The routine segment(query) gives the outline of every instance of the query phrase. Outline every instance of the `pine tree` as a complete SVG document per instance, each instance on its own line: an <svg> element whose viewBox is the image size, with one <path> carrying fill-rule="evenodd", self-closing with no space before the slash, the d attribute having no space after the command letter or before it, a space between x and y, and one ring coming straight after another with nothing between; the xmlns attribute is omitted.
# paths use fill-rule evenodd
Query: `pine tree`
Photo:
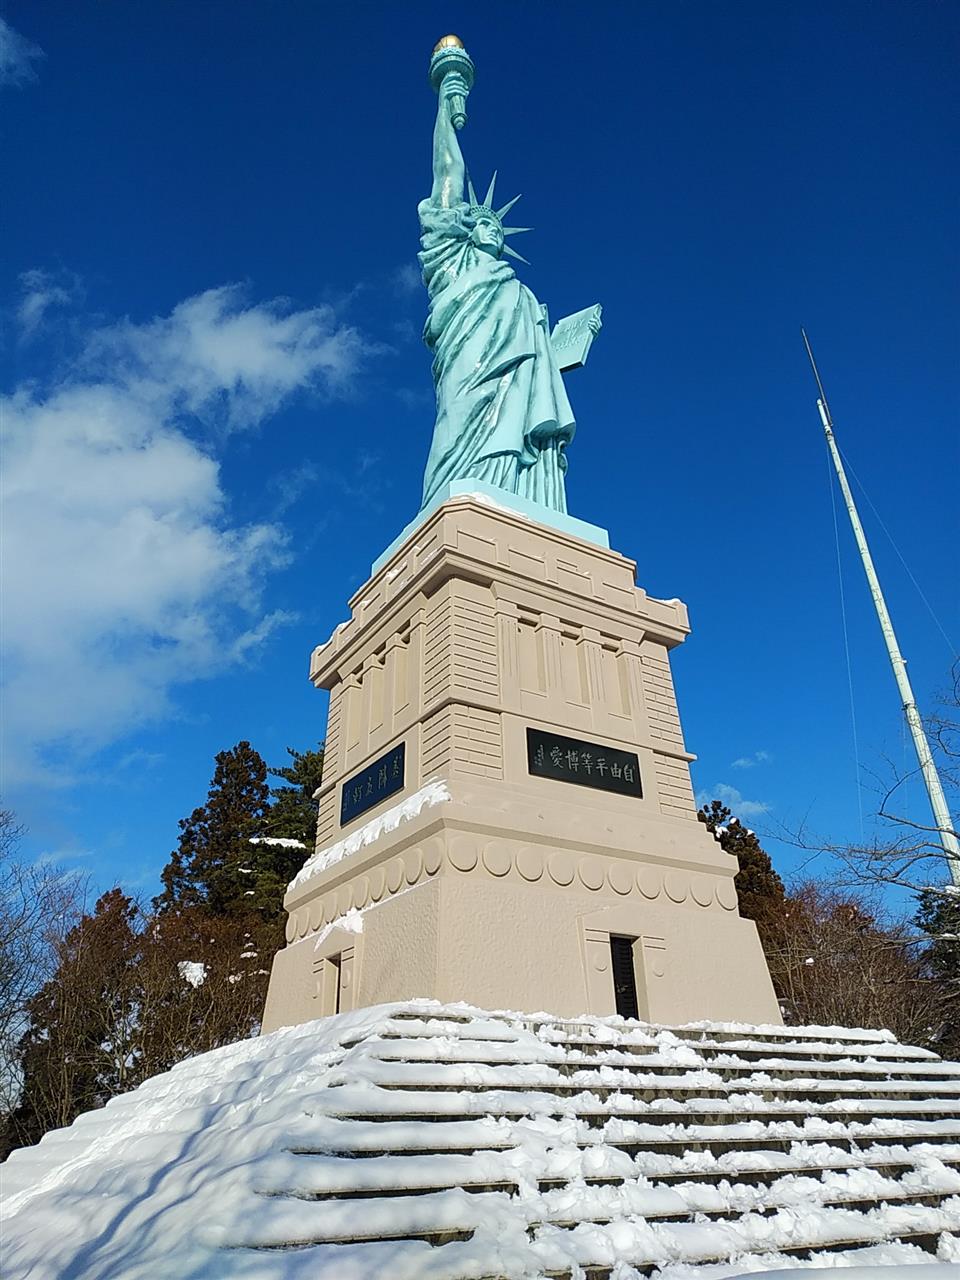
<svg viewBox="0 0 960 1280"><path fill-rule="evenodd" d="M740 914L756 923L764 949L768 955L779 945L786 900L784 884L754 832L742 825L729 808L716 799L699 809L698 817L718 839L722 850L738 859L739 871L735 878Z"/></svg>
<svg viewBox="0 0 960 1280"><path fill-rule="evenodd" d="M948 1058L960 1058L960 892L926 890L917 895L918 907L914 922L931 940L923 955L923 965L930 979L943 989L945 999L946 1016L934 1036L930 1047Z"/></svg>
<svg viewBox="0 0 960 1280"><path fill-rule="evenodd" d="M274 873L263 847L250 844L251 837L263 835L270 809L266 763L247 741L241 741L234 747L215 756L215 770L206 803L180 822L179 843L162 874L163 892L153 903L159 911L202 907L214 915L243 916L255 910L271 915L276 915Z"/></svg>
<svg viewBox="0 0 960 1280"><path fill-rule="evenodd" d="M271 788L273 803L269 818L269 836L297 839L311 850L316 837L317 803L313 796L321 783L325 750L321 743L318 750L298 751L293 748L286 748L291 761L287 766L269 768L270 775L283 780L287 785Z"/></svg>
<svg viewBox="0 0 960 1280"><path fill-rule="evenodd" d="M281 918L283 897L288 884L300 869L305 859L313 850L316 836L317 804L313 797L320 784L323 765L323 747L303 752L288 747L289 765L269 769L269 773L287 784L271 788L270 794L273 799L260 834L266 841L257 845L256 854L257 876L255 901L264 918ZM297 841L293 846L272 842L280 840Z"/></svg>

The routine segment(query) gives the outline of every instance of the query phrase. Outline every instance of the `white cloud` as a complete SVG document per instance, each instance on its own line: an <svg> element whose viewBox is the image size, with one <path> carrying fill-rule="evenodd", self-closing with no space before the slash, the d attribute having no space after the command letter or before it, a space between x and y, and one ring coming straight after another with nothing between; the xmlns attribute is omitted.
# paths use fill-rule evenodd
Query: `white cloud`
<svg viewBox="0 0 960 1280"><path fill-rule="evenodd" d="M406 262L397 268L393 275L392 281L395 292L400 296L410 295L419 290L423 287L421 272L418 264L414 262Z"/></svg>
<svg viewBox="0 0 960 1280"><path fill-rule="evenodd" d="M365 346L356 330L337 324L335 312L327 306L292 312L282 300L244 307L241 286L228 286L206 291L179 304L170 315L141 325L126 321L100 329L89 336L82 365L87 376L117 379L143 402L160 404L169 416L188 415L234 428L252 426L277 410L287 396L302 389L342 391L354 373Z"/></svg>
<svg viewBox="0 0 960 1280"><path fill-rule="evenodd" d="M716 799L730 809L734 816L742 819L760 816L770 811L771 806L763 801L745 799L736 788L723 783L718 783L698 793L696 798L698 806L702 806Z"/></svg>
<svg viewBox="0 0 960 1280"><path fill-rule="evenodd" d="M12 780L55 780L54 764L67 764L141 724L173 713L175 687L249 658L288 617L280 613L262 614L260 603L264 577L288 559L284 530L272 522L238 526L230 518L216 460L188 431L199 421L233 427L257 425L294 393L306 389L334 391L346 385L364 351L361 339L324 308L295 311L280 302L246 305L238 288L210 290L178 305L170 315L139 325L126 321L91 332L73 369L46 388L24 384L0 402L4 459L4 722L11 746L3 754Z"/></svg>
<svg viewBox="0 0 960 1280"><path fill-rule="evenodd" d="M69 306L80 297L80 285L76 277L66 272L52 273L39 268L24 272L19 278L22 292L21 301L17 309L17 318L23 340L32 338L43 327L49 312L56 308Z"/></svg>
<svg viewBox="0 0 960 1280"><path fill-rule="evenodd" d="M37 74L32 64L45 56L40 48L14 30L4 19L0 17L0 86L20 87L37 79Z"/></svg>
<svg viewBox="0 0 960 1280"><path fill-rule="evenodd" d="M762 764L770 761L771 757L769 753L763 750L759 750L750 756L738 758L732 762L731 767L741 769L750 769Z"/></svg>

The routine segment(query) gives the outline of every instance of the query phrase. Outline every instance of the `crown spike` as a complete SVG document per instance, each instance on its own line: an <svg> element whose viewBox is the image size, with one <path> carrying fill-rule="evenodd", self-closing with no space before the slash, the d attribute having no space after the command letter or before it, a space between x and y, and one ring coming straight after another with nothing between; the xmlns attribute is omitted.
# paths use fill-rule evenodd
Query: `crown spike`
<svg viewBox="0 0 960 1280"><path fill-rule="evenodd" d="M502 230L504 237L529 232L535 229L531 227L509 227L503 226Z"/></svg>
<svg viewBox="0 0 960 1280"><path fill-rule="evenodd" d="M527 265L530 265L529 261L510 247L504 244L503 249L503 253Z"/></svg>
<svg viewBox="0 0 960 1280"><path fill-rule="evenodd" d="M498 173L495 169L492 177L483 203L487 207L492 208L493 199Z"/></svg>
<svg viewBox="0 0 960 1280"><path fill-rule="evenodd" d="M476 206L478 202L475 190L472 183L472 182L468 172L466 175L467 191L470 205Z"/></svg>
<svg viewBox="0 0 960 1280"><path fill-rule="evenodd" d="M499 210L497 211L498 217L503 218L509 211L519 200L522 196L518 194Z"/></svg>

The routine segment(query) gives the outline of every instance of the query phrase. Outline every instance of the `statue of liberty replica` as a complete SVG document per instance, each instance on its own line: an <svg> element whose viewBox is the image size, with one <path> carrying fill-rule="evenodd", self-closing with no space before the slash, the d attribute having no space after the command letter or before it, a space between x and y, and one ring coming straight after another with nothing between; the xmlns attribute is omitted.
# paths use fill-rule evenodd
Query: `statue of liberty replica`
<svg viewBox="0 0 960 1280"><path fill-rule="evenodd" d="M505 238L531 228L505 226L502 220L520 197L494 209L495 174L481 203L467 174L456 132L466 123L466 99L474 80L473 63L457 36L445 36L437 45L430 64L430 79L439 96L433 143L433 182L431 194L418 207L422 233L419 259L430 302L423 338L432 352L437 414L424 480L422 507L426 507L451 480L476 479L565 514L566 447L574 436L575 422L561 373L583 364L600 323L599 305L565 319L550 335L547 312L503 257L526 261L505 244Z"/></svg>

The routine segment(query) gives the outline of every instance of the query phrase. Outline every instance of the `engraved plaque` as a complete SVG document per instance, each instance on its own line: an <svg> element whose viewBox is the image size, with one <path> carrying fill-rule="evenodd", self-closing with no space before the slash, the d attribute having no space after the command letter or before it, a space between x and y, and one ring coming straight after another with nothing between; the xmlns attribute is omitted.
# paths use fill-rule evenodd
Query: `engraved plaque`
<svg viewBox="0 0 960 1280"><path fill-rule="evenodd" d="M633 753L528 727L526 731L527 739L528 771L533 775L642 798L642 790L638 756Z"/></svg>
<svg viewBox="0 0 960 1280"><path fill-rule="evenodd" d="M403 789L405 776L405 743L401 742L366 768L342 784L340 818L340 826L345 825L367 810L377 805L383 800Z"/></svg>

